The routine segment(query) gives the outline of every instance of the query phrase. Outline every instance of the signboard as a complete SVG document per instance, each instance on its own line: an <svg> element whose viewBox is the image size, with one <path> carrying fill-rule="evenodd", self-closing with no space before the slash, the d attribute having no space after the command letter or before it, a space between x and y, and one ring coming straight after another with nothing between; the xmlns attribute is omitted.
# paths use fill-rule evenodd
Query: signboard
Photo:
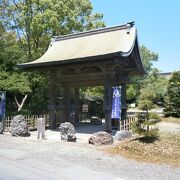
<svg viewBox="0 0 180 180"><path fill-rule="evenodd" d="M111 118L114 119L120 119L121 117L121 88L119 87L113 87L112 103L112 109Z"/></svg>
<svg viewBox="0 0 180 180"><path fill-rule="evenodd" d="M5 116L5 106L6 92L4 91L0 91L0 118L4 118Z"/></svg>

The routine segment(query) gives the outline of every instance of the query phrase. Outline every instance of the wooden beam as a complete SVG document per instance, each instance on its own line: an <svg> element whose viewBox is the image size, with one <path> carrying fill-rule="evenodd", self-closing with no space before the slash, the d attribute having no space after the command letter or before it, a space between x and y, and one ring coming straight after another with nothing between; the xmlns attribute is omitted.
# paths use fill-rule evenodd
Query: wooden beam
<svg viewBox="0 0 180 180"><path fill-rule="evenodd" d="M79 120L80 116L79 118L80 112L80 107L79 96L80 98L79 92L79 88L75 88L74 90L75 94L75 123L78 124L79 122Z"/></svg>
<svg viewBox="0 0 180 180"><path fill-rule="evenodd" d="M104 86L105 79L100 79L102 80L90 80L84 81L86 80L82 81L69 81L67 85L67 87L71 87L75 88L86 87L101 86ZM119 79L117 83L117 81L112 81L112 86L116 86L119 85L120 87L121 83L129 83L130 81L129 77L128 80L126 79L123 80L122 77L120 81ZM62 87L65 82L56 82L61 84L62 84Z"/></svg>
<svg viewBox="0 0 180 180"><path fill-rule="evenodd" d="M64 75L60 75L56 77L56 82L62 83L73 82L85 81L92 80L102 80L104 77L102 73L87 73L85 74L80 74Z"/></svg>
<svg viewBox="0 0 180 180"><path fill-rule="evenodd" d="M56 71L60 71L67 68L72 68L77 69L77 70L82 68L85 67L90 67L95 66L101 68L103 66L109 66L113 65L113 59L107 59L105 60L97 60L89 62L89 61L74 63L65 64L61 65L53 66L49 65L48 67L36 68L39 70L45 71L49 70Z"/></svg>
<svg viewBox="0 0 180 180"><path fill-rule="evenodd" d="M65 85L64 88L64 98L65 112L65 120L63 121L67 122L71 122L71 116L70 118L71 108L71 101L70 92L70 88Z"/></svg>
<svg viewBox="0 0 180 180"><path fill-rule="evenodd" d="M51 72L49 72L48 75L48 90L49 100L49 104L48 108L49 110L50 126L51 129L55 129L56 127L56 123L55 108L55 87L54 74Z"/></svg>
<svg viewBox="0 0 180 180"><path fill-rule="evenodd" d="M121 85L121 119L124 120L127 118L127 110L126 95L126 85L127 84L123 83Z"/></svg>
<svg viewBox="0 0 180 180"><path fill-rule="evenodd" d="M110 74L105 74L104 90L104 103L105 119L105 129L107 132L111 132L112 128L111 125L112 127L111 120L111 110L112 106L111 108L112 104L111 106L112 101L111 103L112 99L112 79Z"/></svg>
<svg viewBox="0 0 180 180"><path fill-rule="evenodd" d="M99 86L103 86L104 84L104 82L103 84L104 80L100 80L92 81L88 80L90 81L85 81L73 82L69 82L67 85L67 87L71 87L75 88L86 87Z"/></svg>

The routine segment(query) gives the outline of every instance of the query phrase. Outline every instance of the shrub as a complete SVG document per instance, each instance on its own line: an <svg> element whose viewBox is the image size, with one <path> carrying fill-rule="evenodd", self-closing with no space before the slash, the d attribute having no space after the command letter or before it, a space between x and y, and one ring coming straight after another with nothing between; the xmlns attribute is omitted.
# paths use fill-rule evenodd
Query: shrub
<svg viewBox="0 0 180 180"><path fill-rule="evenodd" d="M160 118L157 114L153 113L146 114L144 113L138 113L137 116L137 121L134 122L132 128L133 132L138 134L142 136L142 138L141 139L146 142L151 142L157 139L158 139L159 135L158 134L158 129L156 125L156 123L160 121Z"/></svg>
<svg viewBox="0 0 180 180"><path fill-rule="evenodd" d="M165 101L165 107L164 111L166 117L167 116L180 117L180 71L173 73L171 78L168 83L167 91Z"/></svg>

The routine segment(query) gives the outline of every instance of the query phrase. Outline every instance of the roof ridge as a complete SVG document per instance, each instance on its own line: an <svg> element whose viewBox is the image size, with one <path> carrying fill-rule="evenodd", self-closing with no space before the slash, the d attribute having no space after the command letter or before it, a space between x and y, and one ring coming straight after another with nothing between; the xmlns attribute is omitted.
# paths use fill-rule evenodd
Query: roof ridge
<svg viewBox="0 0 180 180"><path fill-rule="evenodd" d="M134 23L134 21L121 25L119 25L108 27L96 29L83 32L79 32L71 34L59 36L55 37L54 41L60 41L62 40L76 38L86 36L97 34L102 33L114 31L123 29L127 29L133 27Z"/></svg>

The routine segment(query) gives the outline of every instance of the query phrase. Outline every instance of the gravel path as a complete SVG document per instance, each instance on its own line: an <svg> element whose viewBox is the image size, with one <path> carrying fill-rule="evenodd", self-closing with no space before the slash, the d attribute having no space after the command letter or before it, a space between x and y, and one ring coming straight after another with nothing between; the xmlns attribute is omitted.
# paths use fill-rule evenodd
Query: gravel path
<svg viewBox="0 0 180 180"><path fill-rule="evenodd" d="M160 132L175 133L180 133L180 124L173 123L167 122L160 122L158 125L158 127L160 131Z"/></svg>
<svg viewBox="0 0 180 180"><path fill-rule="evenodd" d="M0 135L0 180L12 180L27 179L40 180L45 179L78 180L97 180L130 180L134 179L140 180L144 179L149 180L160 180L158 179L167 180L176 180L180 179L180 169L171 167L166 165L157 165L146 163L141 163L126 159L120 156L111 156L106 154L99 150L98 151L99 147L96 147L83 142L82 143L82 139L76 143L70 143L57 141L53 141L53 133L44 141L40 141L33 138L26 138L12 137L8 134L4 135Z"/></svg>

